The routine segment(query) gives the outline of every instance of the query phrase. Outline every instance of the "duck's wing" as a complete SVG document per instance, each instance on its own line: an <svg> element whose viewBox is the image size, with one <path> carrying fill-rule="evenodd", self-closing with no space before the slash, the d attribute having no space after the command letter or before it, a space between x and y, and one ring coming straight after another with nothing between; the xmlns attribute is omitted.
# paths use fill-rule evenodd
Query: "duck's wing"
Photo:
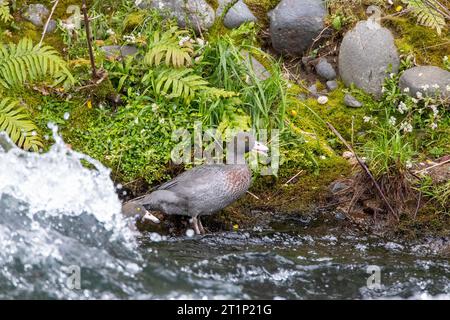
<svg viewBox="0 0 450 320"><path fill-rule="evenodd" d="M211 183L212 179L220 178L220 174L224 173L224 165L202 165L189 170L179 175L173 179L163 184L156 188L156 190L166 190L177 191L181 189L189 189L194 187L198 187L197 188L201 185Z"/></svg>

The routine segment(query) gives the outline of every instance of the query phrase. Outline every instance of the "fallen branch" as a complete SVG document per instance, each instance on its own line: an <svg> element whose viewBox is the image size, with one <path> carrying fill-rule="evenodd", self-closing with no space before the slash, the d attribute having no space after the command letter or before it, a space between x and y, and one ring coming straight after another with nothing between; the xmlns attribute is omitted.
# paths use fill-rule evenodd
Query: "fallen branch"
<svg viewBox="0 0 450 320"><path fill-rule="evenodd" d="M57 5L58 5L59 1L60 0L56 0L53 6L50 14L44 26L43 32L39 43L39 47L41 47L44 39L45 35L46 34L49 23L51 20Z"/></svg>
<svg viewBox="0 0 450 320"><path fill-rule="evenodd" d="M341 135L331 124L327 122L326 124L330 129L344 144L348 149L352 152L359 164L367 174L373 182L378 192L391 213L393 214L395 218L399 221L399 217L390 204L388 200L384 194L380 186L366 165L357 155L354 150L350 145Z"/></svg>
<svg viewBox="0 0 450 320"><path fill-rule="evenodd" d="M90 61L91 63L93 80L98 79L97 69L96 68L94 55L93 50L92 43L88 13L87 7L86 0L83 0L82 8L83 12L86 31L86 34L89 52Z"/></svg>

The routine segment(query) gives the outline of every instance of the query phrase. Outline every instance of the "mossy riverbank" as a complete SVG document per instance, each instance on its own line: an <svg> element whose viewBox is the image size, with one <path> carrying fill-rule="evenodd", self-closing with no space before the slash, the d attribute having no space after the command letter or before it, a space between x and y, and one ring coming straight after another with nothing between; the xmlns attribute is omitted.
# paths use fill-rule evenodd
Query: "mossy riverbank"
<svg viewBox="0 0 450 320"><path fill-rule="evenodd" d="M213 60L208 54L254 46L267 47L264 36L268 23L267 12L276 6L277 0L256 1L246 0L247 5L259 19L259 24L239 32L228 30L219 23L203 36L208 43L204 48L196 42L193 51L200 62L189 66L213 86L237 92L236 96L212 98L198 95L193 101L175 100L156 94L143 85L142 75L156 66L140 66L131 60L121 61L106 58L100 47L104 45L125 45L124 36L134 35L141 56L145 55L151 36L145 37L139 32L165 32L171 25L154 23L151 27L148 14L129 6L107 7L98 14L95 44L96 65L108 71L109 77L100 87L78 90L89 82L90 67L83 32L70 36L61 30L45 36L45 43L54 47L69 60L70 71L81 81L71 90L45 85L31 85L12 93L24 102L42 137L49 136L48 122L56 123L66 143L74 149L96 158L111 169L114 181L124 187L120 192L121 197L129 199L147 192L154 186L181 172L185 167L172 164L169 154L177 142L171 140L172 131L181 128L192 130L196 120L221 128L246 128L256 125L255 114L262 117L268 130L275 129L275 117L283 126L280 139L280 168L277 176L260 176L256 173L251 191L254 195L248 195L216 218L219 224L245 226L255 208L293 214L307 212L318 207L335 208L330 201L330 184L334 181L348 178L358 169L341 156L347 150L339 139L326 127L326 121L332 124L362 154L364 145L375 139L371 123L364 120L367 116L384 122L383 105L358 89L346 88L340 81L338 89L326 93L325 82L312 71L301 68L299 76L305 78L297 82L284 71L293 64L290 58L277 56L265 58L263 51L255 52L255 56L271 73L280 75L280 84L262 84L251 91L251 84L239 79L240 73L227 76L235 82L227 87L213 69L223 61L237 63L233 56ZM398 49L403 58L413 56L418 64L431 64L444 67L444 57L450 55L448 30L440 37L430 28L416 25L415 21L406 17L394 17L382 22L394 32ZM431 199L417 214L415 219L406 218L393 228L405 234L428 233L444 235L449 233L449 215L436 210ZM416 161L432 160L450 154L448 123L432 133L425 132L423 142L417 148ZM352 2L354 16L343 17L346 22L339 30L332 29L332 36L308 53L312 59L317 59L331 47L336 46L332 56L336 54L343 33L364 17L366 3ZM20 17L19 11L15 11L13 26L2 25L1 42L16 42L25 36L38 43L43 31ZM265 117L253 110L251 95L255 96L262 87L272 95L261 96L270 115ZM66 19L71 15L66 8L78 1L60 1L54 15L55 19ZM306 89L314 83L319 91L324 91L329 100L323 105ZM344 105L345 93L350 93L364 104L364 108L350 108ZM343 16L347 11L340 6L330 6L327 22L331 25L337 16ZM205 108L218 101L221 112L210 116L217 111ZM111 94L120 95L122 102L116 104L110 99ZM373 224L373 216L366 214L367 225ZM16 1L18 9L29 1ZM44 139L45 149L53 143ZM218 43L229 36L230 42ZM50 7L50 1L41 1ZM123 17L124 24L116 18Z"/></svg>

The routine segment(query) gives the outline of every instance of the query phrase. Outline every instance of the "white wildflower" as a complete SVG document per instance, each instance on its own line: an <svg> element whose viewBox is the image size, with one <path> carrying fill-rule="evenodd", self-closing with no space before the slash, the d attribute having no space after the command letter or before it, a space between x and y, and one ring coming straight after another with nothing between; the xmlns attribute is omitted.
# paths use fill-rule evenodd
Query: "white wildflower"
<svg viewBox="0 0 450 320"><path fill-rule="evenodd" d="M372 119L372 117L368 116L364 116L363 119L364 123L367 123L371 121Z"/></svg>
<svg viewBox="0 0 450 320"><path fill-rule="evenodd" d="M416 94L416 96L419 100L423 98L423 96L422 92L418 91Z"/></svg>
<svg viewBox="0 0 450 320"><path fill-rule="evenodd" d="M401 130L406 133L409 133L413 131L413 129L412 125L408 122L402 122L400 126L400 130Z"/></svg>
<svg viewBox="0 0 450 320"><path fill-rule="evenodd" d="M389 124L393 126L396 124L397 119L393 116L391 116L388 121Z"/></svg>
<svg viewBox="0 0 450 320"><path fill-rule="evenodd" d="M412 102L415 104L419 103L418 102L418 100L414 98L412 98Z"/></svg>
<svg viewBox="0 0 450 320"><path fill-rule="evenodd" d="M152 112L156 113L158 110L158 105L155 103L153 103L151 107L152 108Z"/></svg>
<svg viewBox="0 0 450 320"><path fill-rule="evenodd" d="M437 123L433 122L431 125L431 129L434 130L438 127Z"/></svg>
<svg viewBox="0 0 450 320"><path fill-rule="evenodd" d="M125 41L132 43L135 43L136 41L136 37L132 34L130 35L124 35L123 38Z"/></svg>
<svg viewBox="0 0 450 320"><path fill-rule="evenodd" d="M436 90L440 89L440 86L438 84L434 84L433 83L432 88Z"/></svg>
<svg viewBox="0 0 450 320"><path fill-rule="evenodd" d="M450 92L450 85L447 85L446 87L446 91Z"/></svg>
<svg viewBox="0 0 450 320"><path fill-rule="evenodd" d="M429 85L427 84L421 86L422 90L427 91L429 89Z"/></svg>
<svg viewBox="0 0 450 320"><path fill-rule="evenodd" d="M407 110L408 112L408 108L404 102L402 100L398 106L398 110L400 114L404 114Z"/></svg>
<svg viewBox="0 0 450 320"><path fill-rule="evenodd" d="M429 107L432 109L434 117L436 117L439 113L439 111L436 105L430 105Z"/></svg>
<svg viewBox="0 0 450 320"><path fill-rule="evenodd" d="M165 119L164 118L160 118L159 121L160 124L164 124L165 123Z"/></svg>
<svg viewBox="0 0 450 320"><path fill-rule="evenodd" d="M106 33L111 36L114 35L115 35L114 29L113 31L111 28L107 30Z"/></svg>
<svg viewBox="0 0 450 320"><path fill-rule="evenodd" d="M410 88L409 87L405 87L403 91L405 93L409 93L410 92Z"/></svg>

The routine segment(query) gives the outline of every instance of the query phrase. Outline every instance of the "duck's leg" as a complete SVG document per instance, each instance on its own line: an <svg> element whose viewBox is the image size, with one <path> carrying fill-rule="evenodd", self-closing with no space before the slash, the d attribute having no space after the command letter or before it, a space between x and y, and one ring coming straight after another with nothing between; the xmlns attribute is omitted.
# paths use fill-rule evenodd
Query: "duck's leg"
<svg viewBox="0 0 450 320"><path fill-rule="evenodd" d="M198 217L197 220L198 220L198 224L200 233L204 235L205 234L206 234L205 230L202 224L200 217Z"/></svg>
<svg viewBox="0 0 450 320"><path fill-rule="evenodd" d="M199 221L197 217L192 217L191 222L193 228L196 235L200 235L201 234L200 232L199 223L198 223Z"/></svg>

